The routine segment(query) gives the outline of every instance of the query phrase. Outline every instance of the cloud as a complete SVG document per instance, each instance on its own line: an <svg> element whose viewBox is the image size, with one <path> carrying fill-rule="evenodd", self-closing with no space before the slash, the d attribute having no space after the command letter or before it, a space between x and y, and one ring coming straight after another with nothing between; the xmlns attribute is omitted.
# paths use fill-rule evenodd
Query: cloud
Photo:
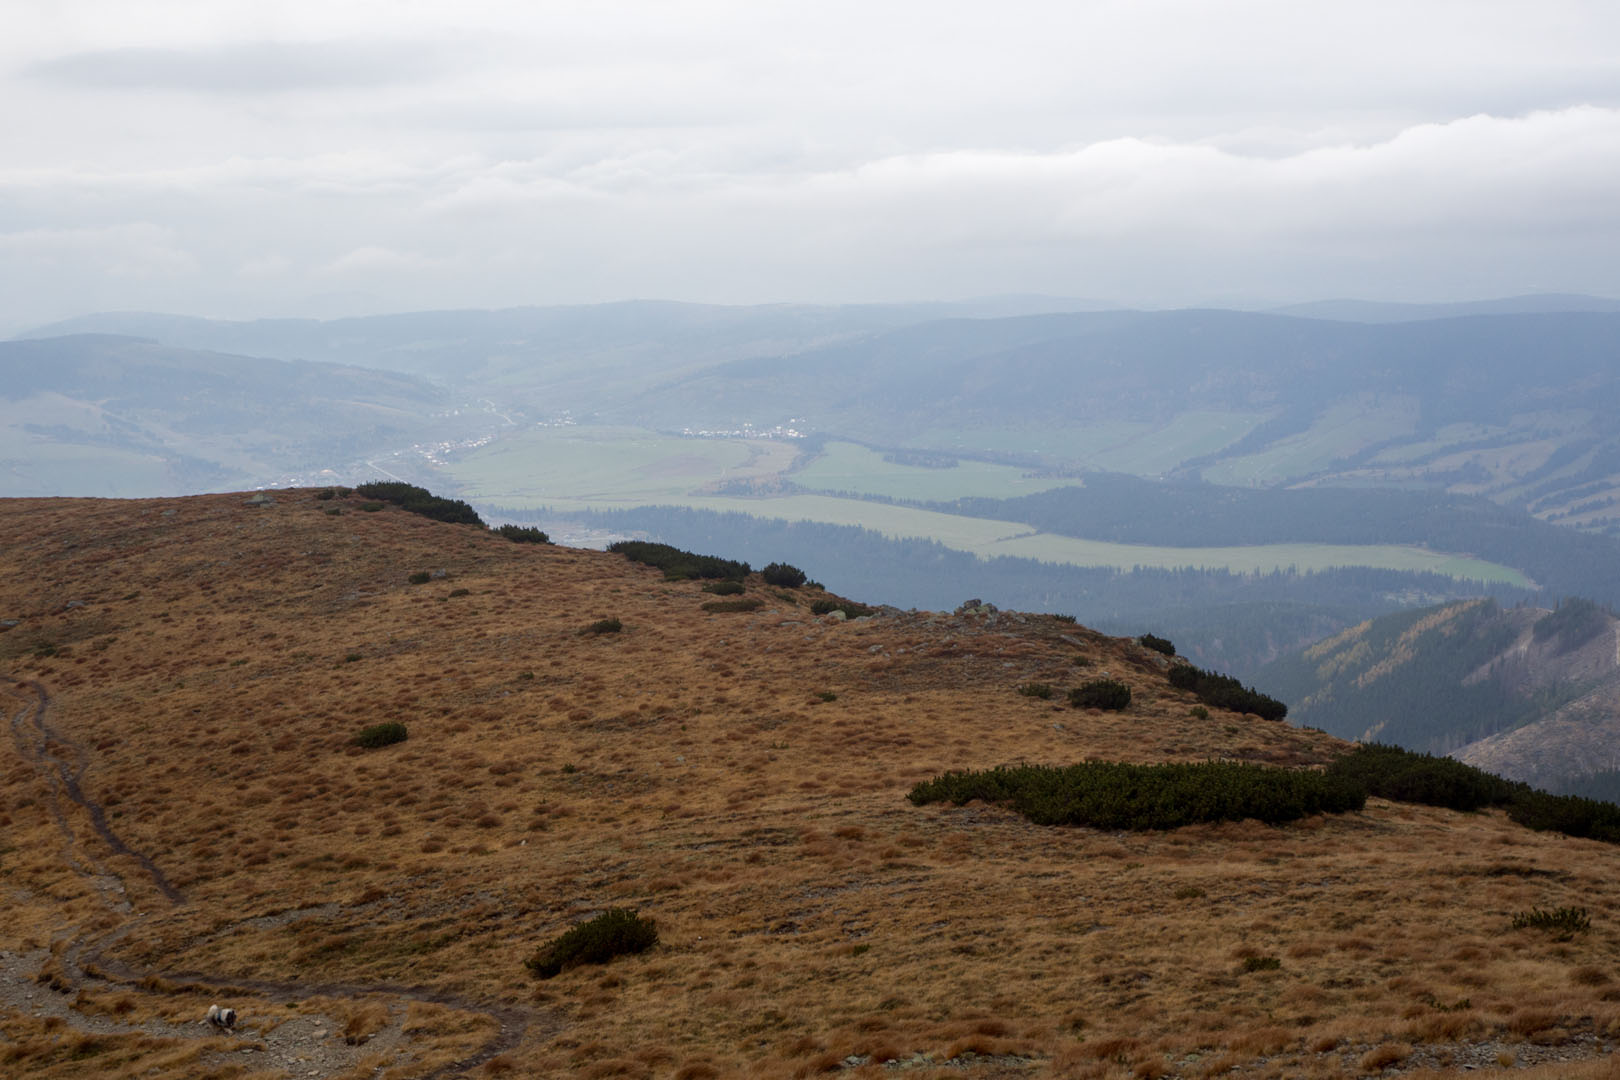
<svg viewBox="0 0 1620 1080"><path fill-rule="evenodd" d="M407 42L348 40L319 42L247 42L185 48L131 47L76 52L27 65L24 73L37 79L83 88L103 90L158 90L249 95L350 88L368 88L427 81L449 68L451 57L443 47Z"/></svg>
<svg viewBox="0 0 1620 1080"><path fill-rule="evenodd" d="M197 260L179 245L172 230L146 221L95 228L33 229L0 234L0 261L19 270L26 268L33 274L47 274L54 270L65 269L127 279L180 278L197 270Z"/></svg>

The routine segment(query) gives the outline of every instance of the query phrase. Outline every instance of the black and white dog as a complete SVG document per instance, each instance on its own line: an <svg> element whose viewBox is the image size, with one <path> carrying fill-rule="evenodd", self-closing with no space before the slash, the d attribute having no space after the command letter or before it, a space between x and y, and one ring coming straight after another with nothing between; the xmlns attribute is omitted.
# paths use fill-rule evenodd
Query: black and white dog
<svg viewBox="0 0 1620 1080"><path fill-rule="evenodd" d="M237 1011L232 1008L222 1008L217 1004L209 1006L206 1016L206 1022L218 1030L227 1031L234 1029L237 1019Z"/></svg>

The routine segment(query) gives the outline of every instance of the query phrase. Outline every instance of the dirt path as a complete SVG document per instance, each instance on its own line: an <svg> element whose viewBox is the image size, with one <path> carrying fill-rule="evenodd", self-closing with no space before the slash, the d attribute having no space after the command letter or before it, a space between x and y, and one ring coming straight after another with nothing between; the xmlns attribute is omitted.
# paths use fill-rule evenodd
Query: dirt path
<svg viewBox="0 0 1620 1080"><path fill-rule="evenodd" d="M140 1034L173 1038L206 1038L221 1042L221 1054L252 1054L254 1067L282 1067L295 1076L321 1077L352 1069L364 1059L386 1058L391 1066L410 1046L402 1025L408 1003L421 1002L486 1017L496 1024L496 1033L471 1054L422 1076L428 1080L464 1074L517 1045L539 1019L530 1009L476 1002L426 988L398 984L324 983L250 978L222 972L141 971L108 957L106 952L146 918L133 913L123 878L98 858L88 837L74 824L79 811L89 821L89 830L111 853L132 859L172 908L189 904L150 857L130 847L109 825L105 808L85 794L81 780L92 762L85 748L49 725L52 698L44 684L0 674L0 698L10 699L9 727L18 752L45 783L47 808L63 838L62 859L78 874L89 879L108 908L130 918L110 932L86 938L71 930L48 950L0 954L0 1009L59 1020L76 1031L102 1035ZM388 1020L378 1032L352 1045L344 1040L340 1024L325 1015L300 1014L290 1019L254 1015L252 1002L234 1002L243 1016L237 1033L221 1034L202 1022L125 1021L76 1009L72 1001L80 989L109 989L131 994L154 995L142 982L157 981L205 986L281 1005L317 998L382 1001L388 1007ZM53 985L38 978L55 960L57 976ZM254 915L215 932L222 933L261 918Z"/></svg>

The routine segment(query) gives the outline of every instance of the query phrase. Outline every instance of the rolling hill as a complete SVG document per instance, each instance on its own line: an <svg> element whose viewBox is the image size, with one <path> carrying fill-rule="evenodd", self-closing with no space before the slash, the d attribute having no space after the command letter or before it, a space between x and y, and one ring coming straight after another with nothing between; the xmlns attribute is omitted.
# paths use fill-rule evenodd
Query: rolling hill
<svg viewBox="0 0 1620 1080"><path fill-rule="evenodd" d="M350 467L370 454L411 443L450 439L469 427L449 414L454 401L443 388L397 374L334 364L271 360L178 348L135 337L81 335L0 343L0 491L8 495L108 494L122 497L189 493L200 489L275 483Z"/></svg>
<svg viewBox="0 0 1620 1080"><path fill-rule="evenodd" d="M1447 1076L1511 1063L1529 1077L1599 1078L1620 1031L1620 847L1522 828L1503 816L1368 799L1364 809L1269 826L1250 820L1146 832L1039 825L995 804L913 804L912 785L948 771L1018 763L1231 761L1304 768L1345 751L1331 735L1210 708L1169 684L1165 654L1052 617L991 610L816 614L820 592L745 579L742 606L614 554L521 543L337 493L305 490L148 500L10 500L0 505L0 668L9 736L0 746L0 1067L14 1077L800 1077L825 1073L943 1077ZM523 963L564 930L621 906L657 921L651 950L540 980ZM1132 692L1123 712L1068 707L1060 691L1106 676ZM1577 908L1591 924L1549 933L1531 914ZM404 741L368 750L357 735L389 722L409 729ZM239 1009L234 1036L198 1023L211 1002Z"/></svg>

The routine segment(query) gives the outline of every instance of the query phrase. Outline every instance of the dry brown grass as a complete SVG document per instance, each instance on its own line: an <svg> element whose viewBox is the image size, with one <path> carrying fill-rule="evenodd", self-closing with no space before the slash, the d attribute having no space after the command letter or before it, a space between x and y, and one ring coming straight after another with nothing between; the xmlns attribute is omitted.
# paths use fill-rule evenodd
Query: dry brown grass
<svg viewBox="0 0 1620 1080"><path fill-rule="evenodd" d="M110 954L140 972L207 972L309 983L406 983L529 1011L527 1037L481 1069L504 1076L809 1076L855 1055L946 1058L965 1053L1027 1056L1026 1076L1212 1075L1277 1054L1323 1075L1354 1074L1365 1048L1497 1037L1534 1043L1605 1021L1620 949L1620 881L1613 847L1524 831L1501 818L1371 802L1366 812L1275 829L1248 822L1132 836L1036 827L997 807L911 807L904 792L939 771L1005 762L1240 758L1298 765L1324 760L1337 744L1319 734L1217 712L1202 722L1164 681L1156 653L1046 618L898 616L834 625L776 598L755 614L705 615L699 589L602 553L527 546L392 511L329 517L307 492L258 511L229 496L135 502L28 500L0 508L0 613L25 620L0 638L0 670L50 688L52 724L88 753L84 785L131 848L152 858L191 901L168 905L136 862L91 842L84 812L68 808L75 860L95 859L123 879L136 920ZM0 949L38 948L69 926L114 930L128 918L72 863L39 774L9 741L0 746L9 903L0 915ZM329 993L328 1014L363 1037L385 1029L392 1006L404 1056L386 1058L381 1075L416 1076L476 1051L497 1029L489 1017L420 1002ZM556 933L613 904L656 918L662 943L650 953L532 983L521 961ZM1123 714L1080 712L1016 694L1019 684L1105 675L1130 682L1137 701ZM87 987L86 1011L112 1017L126 993L134 1015L198 1015L184 979L154 977L143 986ZM1585 905L1595 929L1568 944L1503 933L1512 910ZM407 742L372 752L348 744L359 728L390 719L408 724ZM621 634L580 637L579 626L607 614L624 620ZM409 587L402 571L445 566L448 579ZM1284 957L1281 970L1243 973L1249 957ZM194 1075L176 1063L154 1077Z"/></svg>

